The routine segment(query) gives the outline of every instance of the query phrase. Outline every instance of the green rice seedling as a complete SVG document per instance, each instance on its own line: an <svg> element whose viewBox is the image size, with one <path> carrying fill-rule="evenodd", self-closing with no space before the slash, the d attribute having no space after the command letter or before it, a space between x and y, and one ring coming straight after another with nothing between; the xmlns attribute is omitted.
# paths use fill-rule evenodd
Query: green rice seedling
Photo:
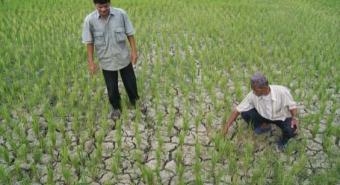
<svg viewBox="0 0 340 185"><path fill-rule="evenodd" d="M24 161L27 161L28 149L26 144L21 144L17 150L16 153L18 160L26 162Z"/></svg>
<svg viewBox="0 0 340 185"><path fill-rule="evenodd" d="M95 160L91 160L87 165L87 172L86 172L88 176L94 180L98 180L99 178L99 174L100 172L98 166L98 161Z"/></svg>
<svg viewBox="0 0 340 185"><path fill-rule="evenodd" d="M158 86L156 82L153 80L152 80L150 84L151 95L153 96L157 96L158 92L158 90L157 86Z"/></svg>
<svg viewBox="0 0 340 185"><path fill-rule="evenodd" d="M35 115L33 115L32 118L32 125L33 131L37 138L39 139L40 137L40 126L38 121L38 117Z"/></svg>
<svg viewBox="0 0 340 185"><path fill-rule="evenodd" d="M111 169L110 167L112 174L113 172L115 179L117 176L117 175L120 171L119 160L118 162L116 157L113 157L112 160L111 165Z"/></svg>
<svg viewBox="0 0 340 185"><path fill-rule="evenodd" d="M95 140L96 144L96 146L101 146L102 142L103 143L105 135L105 130L104 128L100 128L100 130L96 132Z"/></svg>
<svg viewBox="0 0 340 185"><path fill-rule="evenodd" d="M286 177L289 175L283 175L284 173L283 163L281 161L277 161L277 162L273 164L274 171L272 172L274 173L273 176L273 183L278 184L290 184L294 183L292 181L292 177Z"/></svg>
<svg viewBox="0 0 340 185"><path fill-rule="evenodd" d="M11 107L6 108L5 106L1 106L0 109L0 115L4 122L7 121L5 122L9 122L11 120L10 111L9 112L10 108ZM0 129L1 128L7 125L1 125Z"/></svg>
<svg viewBox="0 0 340 185"><path fill-rule="evenodd" d="M137 147L138 148L142 147L141 146L142 138L139 131L139 123L135 122L133 123L134 125L134 129L136 141Z"/></svg>
<svg viewBox="0 0 340 185"><path fill-rule="evenodd" d="M22 179L23 177L24 170L23 172L21 168L22 161L18 160L17 160L15 161L14 162L12 166L12 169L10 171L10 175L17 174L16 178L13 178L12 181L15 181L17 179Z"/></svg>
<svg viewBox="0 0 340 185"><path fill-rule="evenodd" d="M238 167L235 154L231 155L228 159L228 168L229 174L232 178L232 184L237 184L238 182L237 173L238 175Z"/></svg>
<svg viewBox="0 0 340 185"><path fill-rule="evenodd" d="M178 180L177 184L184 184L185 180L183 174L184 176L185 167L182 161L183 161L183 154L181 149L177 151L175 155L177 156L175 156L176 166L176 172Z"/></svg>
<svg viewBox="0 0 340 185"><path fill-rule="evenodd" d="M49 144L54 148L56 144L56 137L55 124L51 121L49 121L48 124L48 132Z"/></svg>
<svg viewBox="0 0 340 185"><path fill-rule="evenodd" d="M103 133L102 132L103 136L105 136L105 132L109 130L110 129L110 125L108 120L104 118L102 118L98 121L100 121L100 123Z"/></svg>
<svg viewBox="0 0 340 185"><path fill-rule="evenodd" d="M186 111L185 112L183 115L183 130L182 130L185 135L188 133L190 125L189 124L189 115L187 114L190 114ZM187 108L186 110L188 110L188 107L190 106L186 107Z"/></svg>
<svg viewBox="0 0 340 185"><path fill-rule="evenodd" d="M196 138L195 147L195 161L194 166L195 180L195 184L202 185L203 183L202 178L201 165L201 161L200 157L201 153L201 149L200 148L201 146L199 142L198 138Z"/></svg>
<svg viewBox="0 0 340 185"><path fill-rule="evenodd" d="M22 121L19 125L20 131L20 136L19 134L20 138L20 143L27 145L29 145L29 142L27 138L27 130L29 129L26 129L26 125L29 125L24 123L26 122Z"/></svg>
<svg viewBox="0 0 340 185"><path fill-rule="evenodd" d="M39 177L40 173L39 175L38 170L36 163L33 163L31 166L30 178L27 179L27 184L34 182L39 182Z"/></svg>
<svg viewBox="0 0 340 185"><path fill-rule="evenodd" d="M68 149L66 145L64 145L62 146L61 155L61 163L64 167L67 163L68 165L69 157L69 153Z"/></svg>
<svg viewBox="0 0 340 185"><path fill-rule="evenodd" d="M117 121L116 122L116 127L117 133L115 138L117 142L116 141L117 145L117 146L120 150L122 146L122 127L121 123L122 124L120 120L119 120Z"/></svg>
<svg viewBox="0 0 340 185"><path fill-rule="evenodd" d="M301 154L298 159L297 162L294 163L290 172L290 173L292 177L306 176L307 174L306 175L305 167L308 162L307 156L305 154Z"/></svg>
<svg viewBox="0 0 340 185"><path fill-rule="evenodd" d="M114 174L118 174L120 172L122 149L122 129L121 124L122 124L120 120L119 119L116 123L116 128L117 132L116 136L115 140L116 139L117 148L115 149L112 161L111 169L113 173Z"/></svg>
<svg viewBox="0 0 340 185"><path fill-rule="evenodd" d="M5 146L0 146L0 155L1 157L4 161L5 162L9 164L11 162L10 159L10 154L8 150Z"/></svg>
<svg viewBox="0 0 340 185"><path fill-rule="evenodd" d="M217 169L217 164L219 160L219 157L216 151L212 150L210 151L211 161L211 177L213 178L214 182L218 182L216 181Z"/></svg>
<svg viewBox="0 0 340 185"><path fill-rule="evenodd" d="M250 167L251 163L253 159L253 156L252 158L254 151L253 151L254 149L254 145L251 143L247 142L245 145L243 156L244 157L243 159L243 163L244 171L248 171L248 170Z"/></svg>
<svg viewBox="0 0 340 185"><path fill-rule="evenodd" d="M198 111L198 115L194 118L195 120L194 119L195 127L195 133L197 134L198 133L199 125L201 124L202 118L202 109L199 109Z"/></svg>
<svg viewBox="0 0 340 185"><path fill-rule="evenodd" d="M250 184L257 184L257 183L261 184L265 184L266 182L266 177L268 174L268 161L264 157L260 159L258 164L253 166L255 167L253 174L250 179Z"/></svg>
<svg viewBox="0 0 340 185"><path fill-rule="evenodd" d="M6 125L4 124L0 124L0 135L4 137L5 138L7 138L8 133L6 132L7 128L6 130Z"/></svg>
<svg viewBox="0 0 340 185"><path fill-rule="evenodd" d="M236 99L239 101L241 101L243 97L242 89L241 88L241 84L237 82L235 84L234 82L235 88Z"/></svg>
<svg viewBox="0 0 340 185"><path fill-rule="evenodd" d="M62 169L62 174L66 184L71 184L72 182L72 177L71 179L72 175L70 170L67 166L63 166Z"/></svg>
<svg viewBox="0 0 340 185"><path fill-rule="evenodd" d="M179 134L179 145L181 148L184 144L186 134L185 131L181 130Z"/></svg>
<svg viewBox="0 0 340 185"><path fill-rule="evenodd" d="M103 154L102 150L102 146L101 148L102 144L100 143L101 144L96 146L98 146L95 150L95 155L93 160L98 162L97 163L97 164L101 161L102 157L102 152ZM98 142L97 144L99 144Z"/></svg>
<svg viewBox="0 0 340 185"><path fill-rule="evenodd" d="M156 184L155 183L153 171L149 168L147 166L143 165L139 164L141 165L138 165L141 170L142 174L142 177L145 183L145 184L150 185Z"/></svg>
<svg viewBox="0 0 340 185"><path fill-rule="evenodd" d="M0 167L0 182L3 184L12 184L12 182L10 176L7 171L5 167L1 164Z"/></svg>
<svg viewBox="0 0 340 185"><path fill-rule="evenodd" d="M96 131L96 125L94 124L95 122L94 118L95 116L93 112L92 113L88 113L87 116L86 120L86 124L88 132L88 133L90 136L94 136Z"/></svg>
<svg viewBox="0 0 340 185"><path fill-rule="evenodd" d="M324 134L327 136L328 136L332 135L332 134L334 130L336 130L333 125L333 123L336 117L336 113L337 107L335 104L332 109L330 115L327 116L326 121L326 129ZM334 135L336 134L333 134L333 136Z"/></svg>
<svg viewBox="0 0 340 185"><path fill-rule="evenodd" d="M163 141L159 131L157 131L157 137L158 145L156 151L156 157L157 163L155 171L155 174L157 178L157 182L160 183L161 183L161 177L160 173L161 169L162 161L161 162L162 157L163 145Z"/></svg>
<svg viewBox="0 0 340 185"><path fill-rule="evenodd" d="M323 134L322 139L322 146L324 151L329 154L332 152L332 147L333 149L334 143L332 141L331 137L329 135ZM332 127L331 125L330 127Z"/></svg>
<svg viewBox="0 0 340 185"><path fill-rule="evenodd" d="M213 116L211 112L209 112L207 116L207 123L206 121L207 125L206 127L207 131L207 133L210 137L212 133L212 132L211 128L212 130Z"/></svg>
<svg viewBox="0 0 340 185"><path fill-rule="evenodd" d="M72 130L75 135L75 136L79 142L79 140L81 128L79 117L79 113L78 115L77 110L74 114L74 119L71 121L73 121L71 127L72 125Z"/></svg>
<svg viewBox="0 0 340 185"><path fill-rule="evenodd" d="M311 132L314 138L315 138L315 137L319 130L320 126L320 118L319 116L315 114L314 116L313 114L313 120L314 124Z"/></svg>
<svg viewBox="0 0 340 185"><path fill-rule="evenodd" d="M53 165L52 164L48 164L47 169L47 184L53 184L54 183L53 178L54 178Z"/></svg>
<svg viewBox="0 0 340 185"><path fill-rule="evenodd" d="M176 117L174 108L169 107L171 108L170 109L167 122L167 132L168 136L171 136L173 131L175 121Z"/></svg>
<svg viewBox="0 0 340 185"><path fill-rule="evenodd" d="M321 172L316 174L310 178L311 183L314 184L336 184L338 183L338 179L337 177L338 173L337 169L332 169L325 172Z"/></svg>
<svg viewBox="0 0 340 185"><path fill-rule="evenodd" d="M80 147L75 151L76 153L76 155L70 155L70 163L75 170L76 175L77 174L81 174L82 167L81 164L84 159L84 157L82 153L82 149Z"/></svg>
<svg viewBox="0 0 340 185"><path fill-rule="evenodd" d="M134 121L134 122L139 123L143 122L142 121L142 115L141 111L136 111L135 114L136 115ZM141 105L139 102L137 106L141 106Z"/></svg>
<svg viewBox="0 0 340 185"><path fill-rule="evenodd" d="M138 149L134 151L133 157L134 159L137 163L137 164L141 164L143 160L143 154L142 150Z"/></svg>
<svg viewBox="0 0 340 185"><path fill-rule="evenodd" d="M43 154L42 149L41 149L37 147L37 148L30 149L30 152L33 152L33 159L36 164L39 163Z"/></svg>
<svg viewBox="0 0 340 185"><path fill-rule="evenodd" d="M67 112L65 107L60 103L57 103L56 108L55 106L58 116L61 118L65 118L67 114L65 113ZM63 97L65 96L60 96Z"/></svg>

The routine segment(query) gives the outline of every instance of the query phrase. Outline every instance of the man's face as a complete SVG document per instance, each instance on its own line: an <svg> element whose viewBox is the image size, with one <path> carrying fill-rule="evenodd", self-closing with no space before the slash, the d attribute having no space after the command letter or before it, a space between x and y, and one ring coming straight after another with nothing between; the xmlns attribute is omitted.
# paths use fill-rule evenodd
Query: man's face
<svg viewBox="0 0 340 185"><path fill-rule="evenodd" d="M255 86L256 87L252 87L253 93L257 96L261 96L269 94L268 93L268 87L264 87L260 88Z"/></svg>
<svg viewBox="0 0 340 185"><path fill-rule="evenodd" d="M105 3L103 4L95 4L96 8L100 15L101 16L105 17L109 14L110 8L110 3Z"/></svg>

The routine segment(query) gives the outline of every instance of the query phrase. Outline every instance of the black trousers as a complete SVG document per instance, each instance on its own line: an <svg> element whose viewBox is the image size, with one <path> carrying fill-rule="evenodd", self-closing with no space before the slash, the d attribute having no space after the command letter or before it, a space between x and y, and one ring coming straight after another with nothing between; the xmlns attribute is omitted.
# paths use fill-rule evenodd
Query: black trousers
<svg viewBox="0 0 340 185"><path fill-rule="evenodd" d="M274 120L269 120L263 117L258 113L256 109L251 109L251 110L244 112L241 113L242 118L249 124L254 128L260 127L263 123L275 124L276 125L281 129L283 135L282 136L282 142L285 143L291 138L295 136L295 128L291 128L291 123L292 119L291 118L287 118L283 121L279 120L272 121Z"/></svg>
<svg viewBox="0 0 340 185"><path fill-rule="evenodd" d="M103 73L105 81L107 88L110 104L112 105L114 109L121 109L119 88L118 87L118 71L111 71L103 70ZM137 90L137 87L135 74L131 62L129 65L119 71L125 88L129 98L131 104L135 106L136 102L139 98Z"/></svg>

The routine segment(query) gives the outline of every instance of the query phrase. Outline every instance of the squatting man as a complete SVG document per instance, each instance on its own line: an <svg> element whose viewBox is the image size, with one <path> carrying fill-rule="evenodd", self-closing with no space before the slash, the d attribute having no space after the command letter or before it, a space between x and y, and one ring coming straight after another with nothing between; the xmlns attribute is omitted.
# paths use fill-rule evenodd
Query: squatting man
<svg viewBox="0 0 340 185"><path fill-rule="evenodd" d="M267 132L271 130L271 124L274 124L280 128L282 132L282 136L277 144L279 149L284 149L289 139L295 136L297 132L298 126L297 112L296 103L293 99L289 91L286 87L278 85L269 85L266 77L259 73L257 73L251 77L250 84L252 90L234 110L229 117L223 129L223 134L226 135L229 129L233 123L240 114L245 121L253 127L256 134L261 134Z"/></svg>

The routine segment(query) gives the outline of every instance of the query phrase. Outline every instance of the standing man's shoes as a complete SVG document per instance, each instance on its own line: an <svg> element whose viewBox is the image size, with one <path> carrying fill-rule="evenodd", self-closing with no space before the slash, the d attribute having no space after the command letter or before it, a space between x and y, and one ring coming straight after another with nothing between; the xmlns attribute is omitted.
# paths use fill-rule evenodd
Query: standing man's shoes
<svg viewBox="0 0 340 185"><path fill-rule="evenodd" d="M113 120L115 120L119 119L121 115L121 111L119 109L116 109L112 110L110 114L110 118Z"/></svg>
<svg viewBox="0 0 340 185"><path fill-rule="evenodd" d="M142 114L146 114L147 112L147 107L145 103L141 103L140 108L140 112L141 110Z"/></svg>
<svg viewBox="0 0 340 185"><path fill-rule="evenodd" d="M146 103L142 102L137 102L139 103L135 102L133 103L132 101L131 106L132 108L133 106L133 108L138 110L138 108L141 112L141 113L145 115L147 112L147 107Z"/></svg>

